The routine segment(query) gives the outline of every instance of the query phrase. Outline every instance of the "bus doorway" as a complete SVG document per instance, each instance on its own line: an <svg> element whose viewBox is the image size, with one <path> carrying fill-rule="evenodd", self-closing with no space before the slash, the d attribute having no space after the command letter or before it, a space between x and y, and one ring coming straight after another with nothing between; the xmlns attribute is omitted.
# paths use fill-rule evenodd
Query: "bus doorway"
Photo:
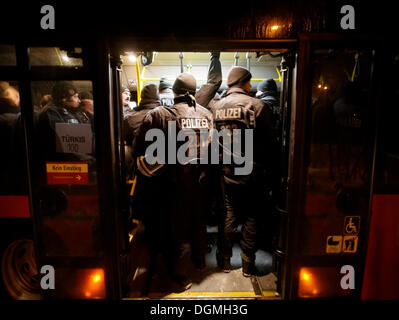
<svg viewBox="0 0 399 320"><path fill-rule="evenodd" d="M141 184L132 170L134 161L131 156L132 148L131 140L126 141L126 128L130 129L127 121L141 104L143 88L151 84L161 89L171 89L176 77L183 72L190 72L197 79L197 90L212 81L212 71L215 67L213 58L214 54L204 50L160 51L137 50L132 48L122 50L113 56L116 62L111 73L114 98L119 108L115 110L118 116L115 122L120 139L118 155L120 162L120 186L126 196L123 201L127 218L128 256L124 275L126 282L124 298L137 299L147 298L154 299L185 299L189 298L228 299L278 299L280 291L278 277L284 263L281 258L285 250L284 246L286 234L287 211L286 200L288 164L289 131L292 95L292 89L295 66L295 54L287 49L272 49L246 50L228 49L217 51L222 82L214 97L220 97L227 88L226 77L232 66L241 66L247 68L252 74L250 95L260 99L259 84L270 78L277 86L274 100L278 101L273 112L276 117L276 137L278 141L280 166L277 179L279 183L265 197L264 205L258 224L258 249L256 255L257 276L245 278L242 274L239 239L242 225L239 225L233 248L232 271L226 274L217 264L216 256L220 217L224 211L221 191L218 181L212 185L206 196L207 201L203 215L207 231L204 240L207 247L205 265L200 268L193 263L190 267L192 286L186 290L178 289L169 278L164 257L156 253L150 248L147 233L148 223L158 223L158 221L144 222L146 212L135 211L134 202L140 195L136 193ZM130 95L130 102L125 100L125 91ZM158 195L153 194L155 202Z"/></svg>

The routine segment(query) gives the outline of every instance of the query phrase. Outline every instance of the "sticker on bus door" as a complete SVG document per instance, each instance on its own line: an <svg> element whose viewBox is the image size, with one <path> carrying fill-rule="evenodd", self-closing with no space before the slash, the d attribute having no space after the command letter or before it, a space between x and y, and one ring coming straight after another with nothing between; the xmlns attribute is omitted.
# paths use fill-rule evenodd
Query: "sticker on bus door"
<svg viewBox="0 0 399 320"><path fill-rule="evenodd" d="M326 253L341 253L342 245L342 236L340 235L332 235L327 237L326 249Z"/></svg>
<svg viewBox="0 0 399 320"><path fill-rule="evenodd" d="M92 132L90 124L82 124L60 123L55 123L56 138L56 151L59 153L83 153L88 154L92 153Z"/></svg>
<svg viewBox="0 0 399 320"><path fill-rule="evenodd" d="M47 162L46 165L47 180L47 184L51 185L68 184L76 184L83 185L88 184L88 162Z"/></svg>

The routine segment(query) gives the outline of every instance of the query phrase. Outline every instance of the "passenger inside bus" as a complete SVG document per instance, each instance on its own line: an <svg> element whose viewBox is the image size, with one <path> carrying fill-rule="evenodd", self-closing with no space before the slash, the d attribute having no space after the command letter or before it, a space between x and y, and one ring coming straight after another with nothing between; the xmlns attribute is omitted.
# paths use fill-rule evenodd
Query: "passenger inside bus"
<svg viewBox="0 0 399 320"><path fill-rule="evenodd" d="M61 159L66 160L66 156L65 152L59 152L63 145L60 145L61 137L64 133L64 129L58 125L61 124L87 124L92 125L92 116L81 108L81 102L77 88L71 82L61 81L55 84L52 90L52 104L41 110L38 117L39 133L39 139L42 143L42 154L47 161ZM77 150L73 153L74 150L68 150L69 152L68 158L72 160L81 159L82 155L77 156Z"/></svg>
<svg viewBox="0 0 399 320"><path fill-rule="evenodd" d="M2 138L3 150L0 162L0 181L2 181L0 188L1 194L17 192L8 184L15 180L15 172L17 168L15 166L16 158L18 150L18 146L15 135L17 123L17 121L20 115L20 108L19 103L20 99L18 90L9 83L10 82L2 81L0 83L0 135Z"/></svg>

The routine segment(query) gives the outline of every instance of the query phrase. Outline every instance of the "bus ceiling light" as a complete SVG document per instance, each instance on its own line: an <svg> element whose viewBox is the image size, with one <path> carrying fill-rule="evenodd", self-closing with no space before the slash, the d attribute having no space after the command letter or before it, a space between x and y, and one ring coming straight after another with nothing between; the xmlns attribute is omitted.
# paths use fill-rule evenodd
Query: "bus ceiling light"
<svg viewBox="0 0 399 320"><path fill-rule="evenodd" d="M129 61L134 62L136 62L137 56L134 54L129 54L128 57Z"/></svg>

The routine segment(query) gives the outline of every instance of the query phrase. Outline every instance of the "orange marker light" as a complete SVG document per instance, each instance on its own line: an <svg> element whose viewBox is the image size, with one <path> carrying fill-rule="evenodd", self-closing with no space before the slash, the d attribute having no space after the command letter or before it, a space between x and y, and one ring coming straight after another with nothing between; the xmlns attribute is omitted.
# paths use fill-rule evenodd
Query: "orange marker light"
<svg viewBox="0 0 399 320"><path fill-rule="evenodd" d="M299 278L299 284L298 293L299 297L311 297L316 296L319 292L319 290L317 282L317 278L313 272L308 268L302 268L300 269Z"/></svg>
<svg viewBox="0 0 399 320"><path fill-rule="evenodd" d="M95 274L92 279L94 283L99 283L97 282L101 281L101 275L99 274Z"/></svg>
<svg viewBox="0 0 399 320"><path fill-rule="evenodd" d="M104 269L98 268L93 269L83 269L81 272L81 293L84 298L89 299L103 299L106 297Z"/></svg>
<svg viewBox="0 0 399 320"><path fill-rule="evenodd" d="M302 274L302 279L307 281L310 280L310 275L308 273L304 272Z"/></svg>

